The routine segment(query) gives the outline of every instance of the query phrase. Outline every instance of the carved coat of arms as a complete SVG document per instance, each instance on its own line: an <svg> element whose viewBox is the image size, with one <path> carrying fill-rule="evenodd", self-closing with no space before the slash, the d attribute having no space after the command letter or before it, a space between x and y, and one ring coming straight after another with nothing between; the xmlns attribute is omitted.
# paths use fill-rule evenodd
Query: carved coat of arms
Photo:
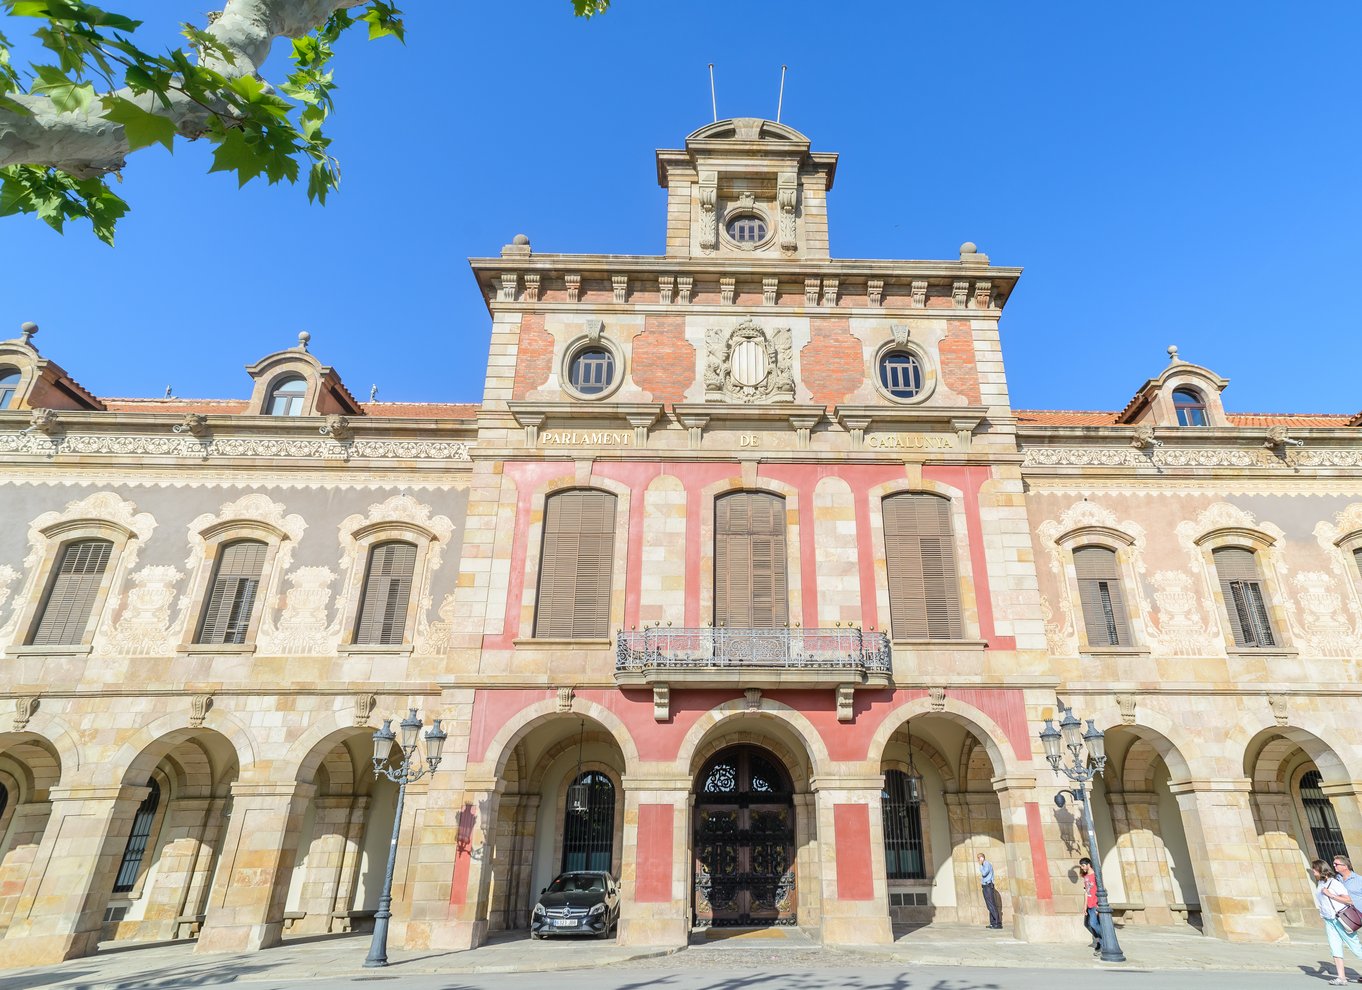
<svg viewBox="0 0 1362 990"><path fill-rule="evenodd" d="M706 332L707 353L705 375L706 400L724 399L746 403L794 401L794 388L792 362L793 349L789 328L773 328L768 330L749 320L730 330L712 328Z"/></svg>

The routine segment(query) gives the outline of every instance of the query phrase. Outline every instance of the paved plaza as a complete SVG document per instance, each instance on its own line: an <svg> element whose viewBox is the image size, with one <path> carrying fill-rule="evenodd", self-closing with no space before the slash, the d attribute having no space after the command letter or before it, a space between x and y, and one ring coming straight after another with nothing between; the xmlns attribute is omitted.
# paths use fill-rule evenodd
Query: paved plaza
<svg viewBox="0 0 1362 990"><path fill-rule="evenodd" d="M820 946L802 929L697 934L685 950L626 948L593 940L531 941L523 937L503 937L475 950L450 953L392 952L388 969L367 971L361 967L370 942L365 935L291 940L279 948L247 954L195 954L191 943L112 949L56 966L8 972L0 978L0 990L169 990L240 984L263 990L296 986L326 987L402 981L403 988L513 989L522 985L519 976L553 971L554 990L602 990L662 986L674 990L758 990L767 983L784 988L844 987L859 990L955 990L1046 986L1080 977L1087 985L1116 988L1132 986L1185 987L1275 988L1319 985L1329 964L1323 933L1309 928L1291 929L1289 943L1273 945L1231 944L1185 929L1138 929L1119 933L1128 961L1125 965L1102 964L1082 945L1030 945L1002 933L939 924L901 935L892 946L830 949ZM541 990L543 978L523 982L527 990Z"/></svg>

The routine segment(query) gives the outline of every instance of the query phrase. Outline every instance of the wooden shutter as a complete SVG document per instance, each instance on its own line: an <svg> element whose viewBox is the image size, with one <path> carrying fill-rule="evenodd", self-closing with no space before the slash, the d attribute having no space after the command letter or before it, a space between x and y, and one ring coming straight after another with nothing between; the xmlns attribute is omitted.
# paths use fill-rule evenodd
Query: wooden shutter
<svg viewBox="0 0 1362 990"><path fill-rule="evenodd" d="M615 525L615 495L595 490L576 490L555 494L546 500L534 634L537 638L602 639L609 636Z"/></svg>
<svg viewBox="0 0 1362 990"><path fill-rule="evenodd" d="M1213 557L1230 625L1236 646L1247 648L1275 646L1276 642L1267 610L1261 578L1255 553L1247 548L1227 547L1213 551Z"/></svg>
<svg viewBox="0 0 1362 990"><path fill-rule="evenodd" d="M1074 549L1073 557L1078 580L1080 601L1088 646L1130 646L1132 642L1122 588L1117 554L1109 548L1097 546L1087 546Z"/></svg>
<svg viewBox="0 0 1362 990"><path fill-rule="evenodd" d="M404 642L417 547L401 540L376 544L370 551L354 640L357 645L400 645Z"/></svg>
<svg viewBox="0 0 1362 990"><path fill-rule="evenodd" d="M774 628L788 625L788 568L785 501L781 496L758 492L738 492L718 498L715 508L715 623L730 628Z"/></svg>
<svg viewBox="0 0 1362 990"><path fill-rule="evenodd" d="M204 606L197 642L205 644L244 644L250 624L268 546L260 541L242 540L227 544L220 549L213 577Z"/></svg>
<svg viewBox="0 0 1362 990"><path fill-rule="evenodd" d="M921 492L887 497L882 503L892 630L894 639L959 639L964 637L949 500Z"/></svg>
<svg viewBox="0 0 1362 990"><path fill-rule="evenodd" d="M30 641L30 645L78 645L82 643L114 546L109 540L93 539L70 542L62 547L43 605L42 612Z"/></svg>

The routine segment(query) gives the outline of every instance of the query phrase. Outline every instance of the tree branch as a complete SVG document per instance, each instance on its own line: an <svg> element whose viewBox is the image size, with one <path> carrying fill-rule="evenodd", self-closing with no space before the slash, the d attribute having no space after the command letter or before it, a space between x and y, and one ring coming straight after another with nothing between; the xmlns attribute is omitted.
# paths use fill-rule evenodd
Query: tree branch
<svg viewBox="0 0 1362 990"><path fill-rule="evenodd" d="M102 118L103 108L97 99L87 109L60 112L46 96L15 93L9 97L32 112L28 116L0 110L0 167L23 164L56 168L78 178L89 178L121 170L131 150L122 126ZM231 64L211 54L201 64L229 77L258 75L277 37L299 38L324 24L334 11L360 6L368 0L226 0L220 14L209 23L206 33L234 56ZM111 95L132 101L143 109L171 120L180 135L190 140L201 136L217 116L217 111L172 90L167 108L155 94L135 95L126 88Z"/></svg>

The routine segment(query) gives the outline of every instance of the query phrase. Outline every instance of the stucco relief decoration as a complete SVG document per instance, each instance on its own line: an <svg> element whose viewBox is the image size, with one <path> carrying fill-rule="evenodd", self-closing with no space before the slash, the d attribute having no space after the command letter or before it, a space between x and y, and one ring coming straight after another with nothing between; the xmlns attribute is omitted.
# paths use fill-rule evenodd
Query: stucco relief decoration
<svg viewBox="0 0 1362 990"><path fill-rule="evenodd" d="M0 565L0 608L2 608L10 597L12 593L12 586L19 576L19 572L9 565Z"/></svg>
<svg viewBox="0 0 1362 990"><path fill-rule="evenodd" d="M1328 560L1330 568L1337 577L1339 586L1354 589L1354 593L1347 596L1347 609L1351 616L1351 624L1355 635L1362 637L1362 574L1359 574L1353 553L1339 546L1339 542L1352 535L1362 533L1362 502L1350 504L1335 516L1332 523L1321 521L1314 527L1313 534Z"/></svg>
<svg viewBox="0 0 1362 990"><path fill-rule="evenodd" d="M339 617L328 623L328 606L332 597L331 587L337 575L327 567L301 567L286 576L291 588L284 594L284 604L276 621L269 608L263 616L257 640L259 653L266 655L311 656L335 653L339 635Z"/></svg>
<svg viewBox="0 0 1362 990"><path fill-rule="evenodd" d="M6 648L13 640L18 622L33 595L40 593L40 566L52 541L44 533L61 524L85 521L114 523L132 534L117 559L104 612L106 617L99 632L107 635L111 616L116 616L125 577L134 567L142 549L156 527L156 521L150 513L138 512L136 505L113 492L97 492L87 497L69 502L62 511L46 511L31 522L28 529L29 550L23 562L23 571L27 576L24 586L11 603L10 616L0 631L0 649Z"/></svg>
<svg viewBox="0 0 1362 990"><path fill-rule="evenodd" d="M780 246L783 251L794 251L797 246L796 210L798 194L798 179L795 173L784 173L778 176L777 203L779 210L779 222Z"/></svg>
<svg viewBox="0 0 1362 990"><path fill-rule="evenodd" d="M1079 641L1075 616L1078 607L1066 570L1069 550L1060 543L1067 535L1086 528L1111 530L1123 534L1132 543L1117 550L1118 560L1130 565L1137 576L1145 572L1143 553L1146 539L1143 527L1131 520L1119 520L1112 510L1084 498L1064 510L1057 519L1047 520L1038 527L1037 532L1048 551L1049 567L1059 591L1059 606L1063 622L1054 622L1054 611L1048 600L1042 601L1042 615L1046 630L1047 646L1052 654L1066 656L1078 655ZM1140 613L1146 615L1150 612L1141 581L1137 580L1129 591Z"/></svg>
<svg viewBox="0 0 1362 990"><path fill-rule="evenodd" d="M1362 644L1353 625L1345 620L1342 597L1333 590L1334 579L1323 571L1301 571L1294 575L1295 594L1291 602L1300 609L1305 644L1311 652L1324 657L1352 657L1357 655Z"/></svg>
<svg viewBox="0 0 1362 990"><path fill-rule="evenodd" d="M717 244L717 172L706 170L700 172L697 190L697 196L700 208L700 248L707 252L713 251Z"/></svg>
<svg viewBox="0 0 1362 990"><path fill-rule="evenodd" d="M1028 447L1024 452L1024 465L1034 467L1146 467L1152 464L1159 467L1254 468L1289 470L1308 467L1323 468L1362 467L1362 451L1337 448L1314 448L1292 449L1284 457L1260 448L1189 448L1164 446L1148 450L1139 450L1129 447L1065 447Z"/></svg>
<svg viewBox="0 0 1362 990"><path fill-rule="evenodd" d="M148 566L131 575L132 589L128 592L126 606L110 628L101 627L94 640L94 652L123 656L154 656L173 653L176 640L170 629L171 606L175 599L176 587L184 574L172 566Z"/></svg>
<svg viewBox="0 0 1362 990"><path fill-rule="evenodd" d="M354 514L345 518L338 527L342 570L353 571L351 580L346 582L345 598L338 602L337 613L345 615L349 605L348 596L358 593L360 576L365 563L360 545L354 534L371 526L386 524L409 524L434 535L428 547L423 567L417 572L412 594L418 605L414 652L429 655L432 629L428 616L432 603L430 588L431 579L441 565L444 553L453 535L455 527L452 521L444 515L433 515L433 509L404 492L379 503L371 504L366 515ZM447 622L452 628L452 604ZM447 630L442 633L448 639Z"/></svg>
<svg viewBox="0 0 1362 990"><path fill-rule="evenodd" d="M73 435L67 432L53 440L32 433L0 433L0 454L75 454L115 456L160 456L193 458L196 462L206 458L269 458L324 461L354 459L389 460L432 460L469 461L468 444L458 441L361 439L345 445L332 438L306 439L294 437L212 437L200 439L185 435Z"/></svg>
<svg viewBox="0 0 1362 990"><path fill-rule="evenodd" d="M707 354L705 376L706 400L727 400L748 403L771 402L794 402L792 339L789 328L765 329L749 319L731 330L712 328L706 332Z"/></svg>
<svg viewBox="0 0 1362 990"><path fill-rule="evenodd" d="M427 623L424 608L418 619L418 626L414 652L417 656L432 656L444 654L449 649L455 624L456 602L455 595L449 594L444 597L437 611L437 622Z"/></svg>
<svg viewBox="0 0 1362 990"><path fill-rule="evenodd" d="M1214 624L1203 622L1197 598L1192 589L1194 580L1184 571L1163 570L1155 573L1151 579L1154 601L1157 607L1154 614L1155 628L1150 632L1157 651L1165 655L1177 657L1203 656L1225 653ZM1212 604L1209 599L1202 599L1201 604L1210 610Z"/></svg>

